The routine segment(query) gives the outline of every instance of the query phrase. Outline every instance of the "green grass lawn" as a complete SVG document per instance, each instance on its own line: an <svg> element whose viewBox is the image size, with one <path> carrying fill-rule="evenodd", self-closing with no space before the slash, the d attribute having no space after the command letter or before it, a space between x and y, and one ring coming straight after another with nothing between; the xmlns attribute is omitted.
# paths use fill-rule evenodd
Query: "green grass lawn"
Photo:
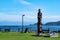
<svg viewBox="0 0 60 40"><path fill-rule="evenodd" d="M13 32L5 33L7 32L0 32L0 40L60 40L60 35L59 33L59 37L55 38L45 37L39 37L31 36L36 33L25 33Z"/></svg>

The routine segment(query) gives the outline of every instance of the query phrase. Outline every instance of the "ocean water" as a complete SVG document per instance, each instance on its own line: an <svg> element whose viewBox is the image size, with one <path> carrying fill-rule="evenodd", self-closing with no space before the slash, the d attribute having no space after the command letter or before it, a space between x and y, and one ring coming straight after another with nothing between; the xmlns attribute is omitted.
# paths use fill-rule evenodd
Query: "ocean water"
<svg viewBox="0 0 60 40"><path fill-rule="evenodd" d="M22 26L18 26L12 27L14 26L7 26L9 27L5 26L0 26L0 30L4 31L6 29L10 29L11 32L17 32L19 31L17 30L22 31ZM44 30L48 30L49 29L51 31L60 31L60 26L42 26L43 31ZM23 28L24 32L27 27L30 31L37 31L37 25L32 25L34 26L23 26Z"/></svg>

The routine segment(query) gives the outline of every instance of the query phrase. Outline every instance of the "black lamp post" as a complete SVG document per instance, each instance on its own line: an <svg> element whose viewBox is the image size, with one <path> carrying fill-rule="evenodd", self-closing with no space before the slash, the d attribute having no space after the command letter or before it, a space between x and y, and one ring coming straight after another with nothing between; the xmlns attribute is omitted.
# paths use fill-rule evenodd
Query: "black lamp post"
<svg viewBox="0 0 60 40"><path fill-rule="evenodd" d="M24 23L23 17L26 15L22 15L22 33L23 31L23 21Z"/></svg>

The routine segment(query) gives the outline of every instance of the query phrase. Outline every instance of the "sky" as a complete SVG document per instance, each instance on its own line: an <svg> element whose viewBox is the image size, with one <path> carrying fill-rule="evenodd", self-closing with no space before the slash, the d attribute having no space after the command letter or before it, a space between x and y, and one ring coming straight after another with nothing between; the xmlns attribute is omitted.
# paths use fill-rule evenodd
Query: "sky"
<svg viewBox="0 0 60 40"><path fill-rule="evenodd" d="M0 0L0 25L22 25L22 19L22 15L26 15L23 17L24 19L24 25L27 25L37 23L37 15L38 9L41 9L42 15L42 23L44 24L48 22L53 22L60 21L60 0Z"/></svg>

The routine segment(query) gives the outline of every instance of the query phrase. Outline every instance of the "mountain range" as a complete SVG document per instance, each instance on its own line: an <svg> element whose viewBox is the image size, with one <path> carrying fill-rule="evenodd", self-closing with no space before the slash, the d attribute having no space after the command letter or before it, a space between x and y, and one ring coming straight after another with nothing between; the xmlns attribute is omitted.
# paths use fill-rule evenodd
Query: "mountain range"
<svg viewBox="0 0 60 40"><path fill-rule="evenodd" d="M41 24L44 25L48 25L57 26L55 25L59 26L60 25L60 21L56 21L58 22L48 22L45 24ZM33 23L35 24L31 24L33 25L37 25L37 23Z"/></svg>
<svg viewBox="0 0 60 40"><path fill-rule="evenodd" d="M58 22L49 22L43 25L58 25L59 26L60 25L60 21L56 21Z"/></svg>

